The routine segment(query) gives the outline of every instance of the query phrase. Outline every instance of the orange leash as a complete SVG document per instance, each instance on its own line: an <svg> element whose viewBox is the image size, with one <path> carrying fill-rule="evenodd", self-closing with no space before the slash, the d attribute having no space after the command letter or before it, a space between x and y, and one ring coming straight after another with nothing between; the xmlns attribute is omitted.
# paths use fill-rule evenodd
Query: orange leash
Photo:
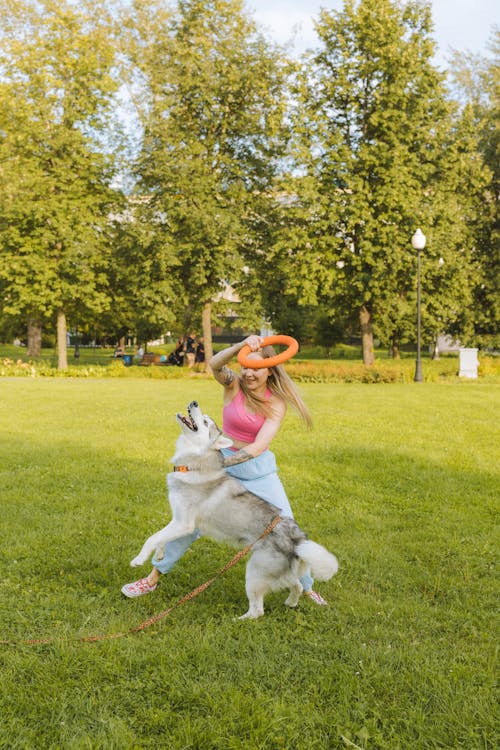
<svg viewBox="0 0 500 750"><path fill-rule="evenodd" d="M76 639L78 642L91 643L121 638L144 630L168 616L172 611L181 605L197 596L204 591L220 577L236 564L252 549L255 544L269 534L281 520L281 516L277 515L272 520L270 524L256 540L241 550L222 568L210 579L197 587L185 595L168 608L157 614L145 621L123 632L108 634L89 636L83 636ZM39 638L41 639L17 640L10 640L0 639L0 645L41 645L52 644L58 640L55 638Z"/></svg>

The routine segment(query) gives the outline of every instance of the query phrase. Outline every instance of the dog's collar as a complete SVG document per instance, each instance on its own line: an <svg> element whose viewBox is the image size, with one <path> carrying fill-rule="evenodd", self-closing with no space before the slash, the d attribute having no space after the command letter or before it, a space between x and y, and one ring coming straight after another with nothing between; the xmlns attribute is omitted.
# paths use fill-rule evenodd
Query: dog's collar
<svg viewBox="0 0 500 750"><path fill-rule="evenodd" d="M174 466L174 472L182 472L184 473L190 471L189 467L185 465L180 465L178 466Z"/></svg>

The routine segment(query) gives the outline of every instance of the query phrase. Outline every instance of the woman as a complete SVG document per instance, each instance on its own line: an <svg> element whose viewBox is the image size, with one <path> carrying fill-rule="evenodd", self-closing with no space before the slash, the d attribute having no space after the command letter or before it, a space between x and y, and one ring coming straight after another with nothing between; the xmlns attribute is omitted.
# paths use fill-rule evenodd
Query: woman
<svg viewBox="0 0 500 750"><path fill-rule="evenodd" d="M252 334L243 341L220 352L210 359L209 364L215 378L224 388L223 433L233 440L233 448L222 449L226 470L243 484L249 491L278 507L283 515L293 518L293 514L282 484L278 476L274 454L269 449L269 445L279 430L288 405L292 406L307 426L311 426L310 414L291 380L282 366L255 369L242 367L239 375L227 366L231 360L246 343L251 349L248 359L263 359L276 355L271 346L261 349L263 338ZM147 577L123 587L121 592L132 598L154 591L162 574L167 572L200 535L196 532L167 544L165 555L161 561L153 560L153 569ZM307 574L301 581L306 595L317 604L326 605L326 601L316 592L312 590L312 578Z"/></svg>

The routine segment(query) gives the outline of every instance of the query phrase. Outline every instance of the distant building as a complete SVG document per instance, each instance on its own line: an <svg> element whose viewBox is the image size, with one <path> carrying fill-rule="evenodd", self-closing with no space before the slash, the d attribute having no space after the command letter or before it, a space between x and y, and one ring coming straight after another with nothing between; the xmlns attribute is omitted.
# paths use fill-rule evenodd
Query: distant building
<svg viewBox="0 0 500 750"><path fill-rule="evenodd" d="M437 348L439 353L458 353L461 347L461 345L459 341L452 339L452 337L444 334L440 334L437 338Z"/></svg>

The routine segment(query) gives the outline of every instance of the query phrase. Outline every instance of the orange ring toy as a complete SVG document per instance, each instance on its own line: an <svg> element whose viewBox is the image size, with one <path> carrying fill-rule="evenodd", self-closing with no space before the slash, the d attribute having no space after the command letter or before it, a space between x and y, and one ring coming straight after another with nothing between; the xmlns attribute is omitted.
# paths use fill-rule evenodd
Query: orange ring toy
<svg viewBox="0 0 500 750"><path fill-rule="evenodd" d="M291 358L297 353L299 346L298 342L293 337L285 335L271 335L263 339L262 346L278 344L286 345L288 348L282 352L272 357L266 358L260 360L252 359L248 359L248 355L251 351L250 346L244 345L239 352L237 357L239 364L246 368L253 369L261 369L275 366L284 362Z"/></svg>

